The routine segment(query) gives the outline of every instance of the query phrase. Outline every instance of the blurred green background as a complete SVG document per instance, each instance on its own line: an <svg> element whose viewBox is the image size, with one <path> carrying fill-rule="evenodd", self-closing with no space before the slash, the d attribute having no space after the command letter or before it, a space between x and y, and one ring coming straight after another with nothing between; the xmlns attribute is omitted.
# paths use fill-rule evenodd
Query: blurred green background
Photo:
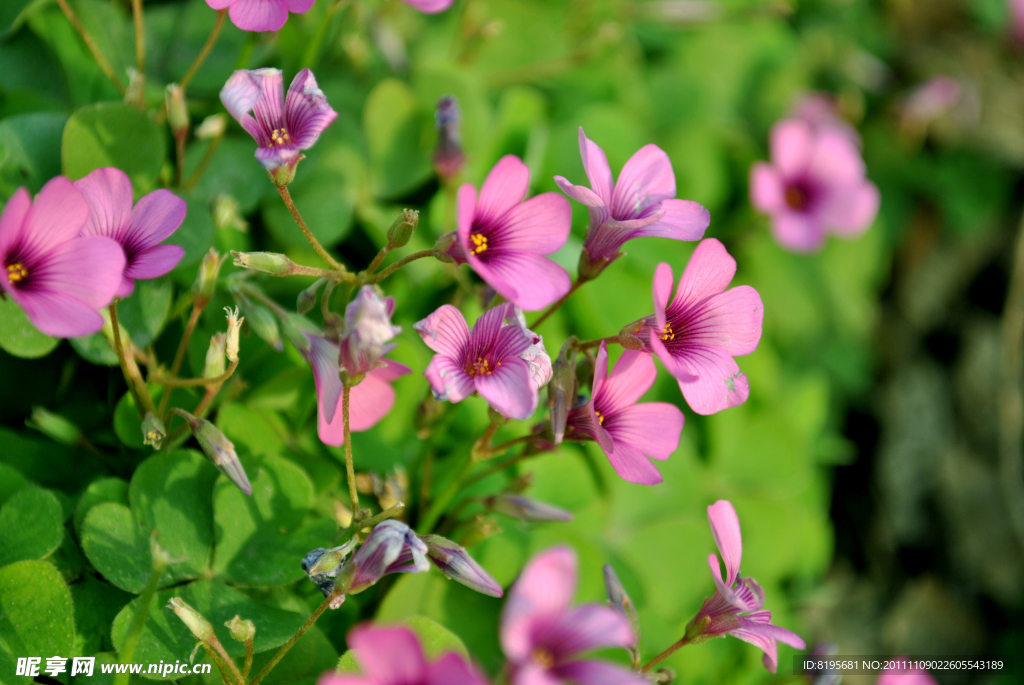
<svg viewBox="0 0 1024 685"><path fill-rule="evenodd" d="M672 159L680 197L699 201L712 212L707 236L721 239L740 264L736 282L754 285L765 302L764 336L757 352L738 361L751 380L748 403L710 417L695 416L663 369L648 398L677 403L687 415L681 447L661 468L665 483L650 488L620 481L596 445L569 446L477 483L474 494L495 493L518 474L533 476L528 495L574 511L572 523L531 525L482 513L456 531L499 582L508 586L531 553L557 542L570 543L581 555L579 601L603 601L601 564L612 563L639 607L646 658L669 646L713 589L705 558L715 550L704 508L719 497L734 501L744 532L743 572L764 586L774 622L843 654L1010 655L1024 640L1024 524L1015 529L1004 446L1014 425L999 422L1007 386L1005 300L1014 270L1024 163L1024 55L1004 0L726 0L459 0L443 15L425 16L396 0L321 1L275 34L244 34L229 23L187 91L193 126L223 110L216 95L233 68L280 67L287 78L310 66L338 117L301 164L290 192L315 234L354 270L367 265L402 207L421 209L421 225L408 250L425 249L452 226L451 200L432 170L435 101L449 93L459 99L466 164L461 180L478 184L501 155L517 154L531 167L531 193L556 191L553 174L583 182L576 127L604 148L615 173L642 144L657 143ZM0 621L0 682L15 681L6 665L20 648L64 655L110 655L124 635L125 606L140 590L148 563L145 534L154 529L182 561L164 581L216 615L265 615L265 652L321 599L297 565L307 549L328 545L337 529L336 504L346 500L341 452L316 440L313 377L294 347L277 354L253 334L243 340L239 372L221 394L215 420L238 447L251 479L275 495L249 504L193 452L148 457L113 354L99 337L59 343L26 333L12 302L1 303L0 357L0 540L31 525L33 543L0 552L0 615L19 616L14 595L42 597L54 630L23 633ZM187 255L171 276L140 285L119 310L133 340L165 361L172 356L189 310L188 291L207 248L280 251L305 264L318 264L254 157L254 142L233 122L218 145L189 136L184 178L208 155L206 171L187 192L175 186L175 146L161 113L164 85L180 79L208 37L217 15L202 0L146 2L145 114L122 101L57 5L46 0L7 0L0 12L0 195L112 164L128 172L139 195L165 185L187 198L189 215L174 239ZM825 91L861 133L869 177L881 188L882 207L876 224L857 241L831 240L819 255L783 252L747 201L750 164L766 157L769 128L810 91ZM357 469L382 476L405 469L408 501L441 486L488 421L478 399L449 407L429 439L415 430L429 353L410 326L445 301L457 302L472 320L480 311L471 274L423 259L384 283L403 331L393 357L415 370L397 383L397 405L375 429L352 437ZM501 603L449 582L435 572L388 581L328 614L267 684L310 683L344 651L344 634L357 620L427 615L452 629L492 674L501 663L496 630ZM651 311L650 279L659 260L681 272L694 245L644 238L539 329L553 354L571 333L585 339L608 335ZM684 649L667 661L686 683L782 682L792 680L791 649L781 648L779 676L764 671L759 650L731 638ZM136 60L128 0L68 0L124 82ZM156 608L135 661L186 658L192 642ZM941 74L958 80L960 100L932 116L915 116L906 105L917 87ZM59 444L25 424L36 405L74 422L96 449ZM200 375L209 336L224 326L220 310L232 300L222 288L192 340L186 366ZM555 258L574 274L587 213L574 202L572 238ZM309 278L259 281L288 309ZM1014 682L1014 678L940 673L939 682Z"/></svg>

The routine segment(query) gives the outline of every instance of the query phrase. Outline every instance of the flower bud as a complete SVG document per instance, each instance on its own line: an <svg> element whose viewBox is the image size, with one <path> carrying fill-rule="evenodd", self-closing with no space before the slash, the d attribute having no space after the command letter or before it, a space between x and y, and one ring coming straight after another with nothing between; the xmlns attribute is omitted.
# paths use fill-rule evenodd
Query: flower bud
<svg viewBox="0 0 1024 685"><path fill-rule="evenodd" d="M190 123L184 89L176 83L166 85L165 92L165 99L168 123L175 138L186 136Z"/></svg>
<svg viewBox="0 0 1024 685"><path fill-rule="evenodd" d="M315 281L312 285L301 291L297 298L296 309L299 314L305 314L312 310L316 303L319 288L328 280L321 278Z"/></svg>
<svg viewBox="0 0 1024 685"><path fill-rule="evenodd" d="M246 317L252 331L269 345L279 352L283 352L284 346L277 320L271 311L263 306L249 304L245 306Z"/></svg>
<svg viewBox="0 0 1024 685"><path fill-rule="evenodd" d="M226 307L228 329L226 336L225 353L229 361L233 363L238 363L239 340L240 328L245 319L239 316L239 311L237 306L233 309Z"/></svg>
<svg viewBox="0 0 1024 685"><path fill-rule="evenodd" d="M267 170L272 181L276 186L281 187L289 185L294 179L298 162L306 157L300 154L294 161L287 162L273 169Z"/></svg>
<svg viewBox="0 0 1024 685"><path fill-rule="evenodd" d="M486 499L487 505L494 511L523 521L536 522L570 521L574 516L569 512L549 504L537 501L521 495L513 494L503 494Z"/></svg>
<svg viewBox="0 0 1024 685"><path fill-rule="evenodd" d="M162 441L166 436L166 429L164 423L151 412L147 412L141 425L141 428L144 440L144 444L152 446L156 451L160 448Z"/></svg>
<svg viewBox="0 0 1024 685"><path fill-rule="evenodd" d="M338 574L336 568L333 574L324 573L320 574L311 574L310 570L316 563L327 551L325 548L316 548L308 553L303 559L301 563L302 569L322 593L325 597L329 596L335 587L334 576Z"/></svg>
<svg viewBox="0 0 1024 685"><path fill-rule="evenodd" d="M376 525L366 540L360 547L350 562L343 567L337 580L347 593L355 594L375 584L386 574L400 572L422 572L430 569L426 557L429 547L405 524L392 518Z"/></svg>
<svg viewBox="0 0 1024 685"><path fill-rule="evenodd" d="M244 493L251 496L252 489L243 467L236 454L233 444L213 423L194 416L180 409L172 410L185 419L208 459Z"/></svg>
<svg viewBox="0 0 1024 685"><path fill-rule="evenodd" d="M394 308L394 299L382 297L377 289L365 284L354 299L347 305L345 315L345 332L340 341L339 365L352 377L368 373L376 367L380 358L395 346L386 344L400 332L402 328L391 325L390 317Z"/></svg>
<svg viewBox="0 0 1024 685"><path fill-rule="evenodd" d="M223 262L219 253L212 247L204 257L199 268L197 278L192 288L195 304L203 306L211 300L214 294L219 271Z"/></svg>
<svg viewBox="0 0 1024 685"><path fill-rule="evenodd" d="M238 201L230 195L221 193L215 198L212 211L213 215L214 223L217 229L234 229L244 233L248 231L249 225L247 221L242 217Z"/></svg>
<svg viewBox="0 0 1024 685"><path fill-rule="evenodd" d="M456 98L452 96L444 96L438 100L435 115L435 124L438 131L438 139L433 158L434 169L445 182L449 182L458 175L465 162L465 156L461 147L460 133L461 113Z"/></svg>
<svg viewBox="0 0 1024 685"><path fill-rule="evenodd" d="M215 114L206 117L194 131L195 137L200 140L207 140L223 136L226 131L227 123L227 117L223 114Z"/></svg>
<svg viewBox="0 0 1024 685"><path fill-rule="evenodd" d="M644 341L641 337L645 326L645 319L640 319L625 326L621 329L618 337L621 345L626 349L637 351L643 350L645 346Z"/></svg>
<svg viewBox="0 0 1024 685"><path fill-rule="evenodd" d="M336 576L346 557L352 552L357 542L353 539L340 546L329 549L318 549L313 552L319 552L314 560L312 551L303 559L302 568L309 576L318 575Z"/></svg>
<svg viewBox="0 0 1024 685"><path fill-rule="evenodd" d="M640 636L640 625L635 605L625 590L611 565L607 564L603 567L606 590L609 603L613 609L627 619L632 629L634 638L633 647L638 644Z"/></svg>
<svg viewBox="0 0 1024 685"><path fill-rule="evenodd" d="M552 380L548 387L548 402L550 413L551 431L556 445L561 443L564 437L568 415L576 396L576 357L577 353L576 344L577 340L574 335L564 343L553 365Z"/></svg>
<svg viewBox="0 0 1024 685"><path fill-rule="evenodd" d="M467 263L465 252L459 243L455 232L449 232L439 237L435 243L433 250L433 256L440 261L451 264L463 264Z"/></svg>
<svg viewBox="0 0 1024 685"><path fill-rule="evenodd" d="M212 626L202 615L186 603L179 597L172 597L169 601L168 608L172 609L177 616L185 624L196 639L202 642L209 643L216 639Z"/></svg>
<svg viewBox="0 0 1024 685"><path fill-rule="evenodd" d="M421 540L426 544L428 557L444 574L448 578L464 585L478 592L495 597L503 597L503 591L500 585L460 546L452 541L437 535L422 536Z"/></svg>
<svg viewBox="0 0 1024 685"><path fill-rule="evenodd" d="M73 446L80 444L83 439L83 435L77 427L65 418L46 409L38 406L33 408L30 418L26 421L26 425L37 430L62 445Z"/></svg>
<svg viewBox="0 0 1024 685"><path fill-rule="evenodd" d="M419 212L416 210L405 209L394 221L388 229L387 234L388 246L391 248L399 248L405 246L411 238L418 225L419 219Z"/></svg>
<svg viewBox="0 0 1024 685"><path fill-rule="evenodd" d="M231 636L234 640L244 643L253 639L256 631L255 625L251 620L243 619L237 615L224 624L228 628Z"/></svg>
<svg viewBox="0 0 1024 685"><path fill-rule="evenodd" d="M243 252L231 251L235 266L265 273L275 276L284 276L290 274L294 264L289 258L282 254L267 252Z"/></svg>
<svg viewBox="0 0 1024 685"><path fill-rule="evenodd" d="M216 378L224 374L226 370L225 353L225 339L224 334L219 332L211 337L210 344L207 351L203 375L203 378L207 379Z"/></svg>

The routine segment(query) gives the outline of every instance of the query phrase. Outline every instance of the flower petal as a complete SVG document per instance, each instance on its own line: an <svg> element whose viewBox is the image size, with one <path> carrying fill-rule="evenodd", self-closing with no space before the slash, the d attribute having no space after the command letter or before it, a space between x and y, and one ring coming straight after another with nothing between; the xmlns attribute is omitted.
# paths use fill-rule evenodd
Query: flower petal
<svg viewBox="0 0 1024 685"><path fill-rule="evenodd" d="M503 252L483 263L473 255L468 255L470 263L480 276L501 295L525 311L536 311L548 306L567 293L571 285L571 278L566 270L548 258L535 254L523 252Z"/></svg>
<svg viewBox="0 0 1024 685"><path fill-rule="evenodd" d="M427 317L414 324L413 328L420 334L424 342L429 348L438 353L456 360L462 361L466 355L469 341L469 330L461 311L451 305L443 305Z"/></svg>
<svg viewBox="0 0 1024 685"><path fill-rule="evenodd" d="M648 144L635 153L625 164L616 183L611 207L613 216L619 219L639 218L646 209L656 205L664 200L675 197L676 191L675 177L668 155L656 145Z"/></svg>
<svg viewBox="0 0 1024 685"><path fill-rule="evenodd" d="M284 4L276 0L237 0L230 6L229 16L237 28L247 31L259 32L279 30L288 19L288 11Z"/></svg>
<svg viewBox="0 0 1024 685"><path fill-rule="evenodd" d="M283 108L284 102L283 75L280 69L273 68L263 68L250 71L260 88L261 95L253 107L253 114L263 130L269 134L273 131L285 126L284 112ZM232 6L232 13L240 4L253 2L253 0L239 0L238 4ZM288 12L281 7L286 19ZM264 4L272 4L279 7L278 2ZM275 29L256 29L260 30L277 30Z"/></svg>
<svg viewBox="0 0 1024 685"><path fill-rule="evenodd" d="M432 14L440 12L445 10L453 4L454 0L403 0L422 12Z"/></svg>
<svg viewBox="0 0 1024 685"><path fill-rule="evenodd" d="M808 167L809 174L819 182L829 184L856 182L864 178L865 165L858 148L848 137L837 131L824 129L818 133Z"/></svg>
<svg viewBox="0 0 1024 685"><path fill-rule="evenodd" d="M561 679L582 685L649 685L650 681L620 666L605 662L586 660L588 661L577 661L557 666L552 670Z"/></svg>
<svg viewBox="0 0 1024 685"><path fill-rule="evenodd" d="M442 656L435 662L429 665L426 676L422 681L423 685L487 685L487 681L469 664L459 655L453 652L448 652Z"/></svg>
<svg viewBox="0 0 1024 685"><path fill-rule="evenodd" d="M707 507L708 517L713 536L726 568L726 585L731 588L738 575L742 556L742 539L739 519L734 507L728 500L720 500Z"/></svg>
<svg viewBox="0 0 1024 685"><path fill-rule="evenodd" d="M81 192L89 207L89 217L82 231L82 235L95 235L114 239L124 245L124 235L132 217L133 191L129 177L120 169L109 167L94 170L84 177L74 182L74 186Z"/></svg>
<svg viewBox="0 0 1024 685"><path fill-rule="evenodd" d="M134 279L147 279L154 278L164 275L174 269L183 257L185 252L181 246L173 244L160 244L152 247L137 255L125 269L125 276Z"/></svg>
<svg viewBox="0 0 1024 685"><path fill-rule="evenodd" d="M348 641L364 674L377 685L406 685L422 682L426 669L426 664L421 646L415 634L409 629L402 627L372 627L363 625L355 628L348 634Z"/></svg>
<svg viewBox="0 0 1024 685"><path fill-rule="evenodd" d="M746 355L755 351L761 338L763 321L763 305L757 290L745 285L735 287L707 299L703 304L701 314L688 325L688 341L696 344L714 347L732 356Z"/></svg>
<svg viewBox="0 0 1024 685"><path fill-rule="evenodd" d="M687 351L684 361L691 373L698 378L693 382L679 381L680 388L690 407L698 414L707 415L744 403L749 395L749 382L732 357L714 348L705 347Z"/></svg>
<svg viewBox="0 0 1024 685"><path fill-rule="evenodd" d="M307 11L313 6L315 0L281 0L289 11L289 12L299 14L305 13Z"/></svg>
<svg viewBox="0 0 1024 685"><path fill-rule="evenodd" d="M93 236L84 236L64 243L50 250L44 262L37 266L32 286L32 290L44 290L66 294L79 299L94 309L99 309L109 305L115 293L121 285L125 262L124 253L117 242L108 238Z"/></svg>
<svg viewBox="0 0 1024 685"><path fill-rule="evenodd" d="M817 251L824 245L825 237L825 230L820 218L815 215L803 212L784 211L774 215L772 222L772 233L778 243L784 248L794 252L805 253Z"/></svg>
<svg viewBox="0 0 1024 685"><path fill-rule="evenodd" d="M628 482L645 485L654 485L662 482L663 478L655 465L639 451L627 444L614 442L614 451L604 450L605 454L613 468L619 476Z"/></svg>
<svg viewBox="0 0 1024 685"><path fill-rule="evenodd" d="M810 162L814 149L814 138L811 127L805 122L791 119L782 121L774 126L771 132L770 145L773 165L779 169L786 179L803 173Z"/></svg>
<svg viewBox="0 0 1024 685"><path fill-rule="evenodd" d="M546 668L534 662L528 662L520 666L513 667L511 678L512 685L565 685L561 679L556 677Z"/></svg>
<svg viewBox="0 0 1024 685"><path fill-rule="evenodd" d="M0 256L5 256L20 240L24 226L24 219L31 205L31 196L25 187L19 187L7 202L0 217Z"/></svg>
<svg viewBox="0 0 1024 685"><path fill-rule="evenodd" d="M666 323L666 316L665 311L671 295L674 278L673 272L671 266L664 262L660 262L656 268L653 283L653 297L655 316L659 331L663 329Z"/></svg>
<svg viewBox="0 0 1024 685"><path fill-rule="evenodd" d="M824 223L835 233L844 237L854 238L860 235L869 228L874 221L880 205L880 195L876 185L866 180L853 185L831 189L820 211Z"/></svg>
<svg viewBox="0 0 1024 685"><path fill-rule="evenodd" d="M65 244L78 236L89 218L89 206L82 194L68 179L62 176L57 176L45 184L24 216L22 227L21 244L26 251L37 254L48 252L60 245Z"/></svg>
<svg viewBox="0 0 1024 685"><path fill-rule="evenodd" d="M365 376L361 382L350 390L350 431L363 431L368 430L378 423L390 410L394 403L396 393L389 383L378 376L374 370ZM340 410L335 416L335 422L342 418Z"/></svg>
<svg viewBox="0 0 1024 685"><path fill-rule="evenodd" d="M318 432L321 440L326 444L337 446L342 444L335 430L329 430L340 405L342 386L338 361L339 347L321 336L308 333L304 333L310 347L306 354L312 369L317 396L318 412Z"/></svg>
<svg viewBox="0 0 1024 685"><path fill-rule="evenodd" d="M731 635L760 648L765 652L763 659L764 665L770 672L775 673L777 668L777 648L776 639L798 649L804 649L806 645L803 639L791 631L770 624L770 611L758 611L745 616L737 617L742 627L731 631Z"/></svg>
<svg viewBox="0 0 1024 685"><path fill-rule="evenodd" d="M664 214L658 221L635 230L630 238L647 237L660 237L686 241L694 241L702 239L710 221L710 212L699 203L693 201L677 199L665 199L660 204L660 211Z"/></svg>
<svg viewBox="0 0 1024 685"><path fill-rule="evenodd" d="M502 612L500 635L503 651L511 661L525 661L534 649L533 628L537 621L554 620L568 610L575 594L577 575L577 557L573 550L564 546L557 546L538 554L526 565L512 589Z"/></svg>
<svg viewBox="0 0 1024 685"><path fill-rule="evenodd" d="M572 184L565 178L561 176L555 176L554 179L556 183L563 192L571 198L590 208L602 208L606 207L604 200L589 188Z"/></svg>
<svg viewBox="0 0 1024 685"><path fill-rule="evenodd" d="M529 418L537 408L538 400L538 390L534 387L527 363L518 358L507 358L488 375L477 375L474 379L476 390L494 409L507 418L523 420Z"/></svg>
<svg viewBox="0 0 1024 685"><path fill-rule="evenodd" d="M262 96L260 81L251 70L236 70L226 82L219 95L221 101L227 111L256 141L260 147L269 144L269 131L264 131L250 113Z"/></svg>
<svg viewBox="0 0 1024 685"><path fill-rule="evenodd" d="M314 144L324 129L337 117L337 113L331 108L311 71L307 68L300 71L294 78L289 88L285 102L285 125L294 146L300 149L307 149Z"/></svg>
<svg viewBox="0 0 1024 685"><path fill-rule="evenodd" d="M658 335L658 331L650 330L649 335L648 344L672 376L679 382L695 382L699 378L693 374L682 358L674 357L665 347Z"/></svg>
<svg viewBox="0 0 1024 685"><path fill-rule="evenodd" d="M500 229L494 232L491 239L496 249L513 250L545 255L558 251L565 243L571 230L571 207L565 198L555 193L543 193L515 206L504 216Z"/></svg>
<svg viewBox="0 0 1024 685"><path fill-rule="evenodd" d="M635 644L636 638L627 618L610 607L597 604L586 604L569 610L535 636L540 644L553 656L556 662L564 661L579 653L606 647L627 647Z"/></svg>
<svg viewBox="0 0 1024 685"><path fill-rule="evenodd" d="M95 308L74 297L63 293L50 291L7 291L22 308L34 326L44 334L60 338L73 338L92 334L101 330L105 322Z"/></svg>
<svg viewBox="0 0 1024 685"><path fill-rule="evenodd" d="M500 159L490 171L481 188L476 211L477 220L481 223L493 223L525 198L529 184L529 169L516 155L506 155Z"/></svg>
<svg viewBox="0 0 1024 685"><path fill-rule="evenodd" d="M772 213L785 207L784 181L776 168L764 162L758 162L752 166L750 174L750 193L752 205L761 212Z"/></svg>
<svg viewBox="0 0 1024 685"><path fill-rule="evenodd" d="M468 375L459 363L449 357L439 354L434 356L424 372L434 394L439 399L457 403L469 396L476 390L473 378Z"/></svg>
<svg viewBox="0 0 1024 685"><path fill-rule="evenodd" d="M607 378L599 382L596 375L593 390L596 408L604 415L608 416L633 405L648 391L655 381L657 372L651 354L639 351L625 350ZM599 349L598 368L600 367L600 351Z"/></svg>
<svg viewBox="0 0 1024 685"><path fill-rule="evenodd" d="M727 251L723 244L716 239L710 238L699 243L680 279L672 307L690 307L711 296L725 291L736 273L736 261Z"/></svg>
<svg viewBox="0 0 1024 685"><path fill-rule="evenodd" d="M139 248L147 248L162 242L176 231L185 219L187 208L186 201L166 189L160 189L143 196L136 205L125 235L125 243L126 251L130 251L132 247Z"/></svg>
<svg viewBox="0 0 1024 685"><path fill-rule="evenodd" d="M666 460L675 452L678 447L684 423L684 415L678 407L669 403L653 402L629 406L605 417L604 426L614 440L616 454L620 449L620 445L627 445L645 456L660 460Z"/></svg>
<svg viewBox="0 0 1024 685"><path fill-rule="evenodd" d="M579 127L579 142L582 162L586 174L590 182L590 187L595 194L602 199L604 205L611 208L613 201L615 186L611 170L606 155L601 147L586 137L582 127Z"/></svg>

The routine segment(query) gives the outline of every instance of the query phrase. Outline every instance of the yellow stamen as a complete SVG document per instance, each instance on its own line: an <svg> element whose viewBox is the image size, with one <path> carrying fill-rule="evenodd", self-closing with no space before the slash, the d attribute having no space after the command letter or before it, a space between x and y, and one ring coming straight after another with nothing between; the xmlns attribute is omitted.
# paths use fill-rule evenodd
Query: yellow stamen
<svg viewBox="0 0 1024 685"><path fill-rule="evenodd" d="M603 425L605 418L600 412L595 410L595 413L598 418L599 424Z"/></svg>
<svg viewBox="0 0 1024 685"><path fill-rule="evenodd" d="M472 234L470 238L474 246L470 251L471 254L478 254L487 250L488 246L486 236L479 234Z"/></svg>
<svg viewBox="0 0 1024 685"><path fill-rule="evenodd" d="M271 134L271 143L270 147L287 145L291 143L290 136L284 127L274 130Z"/></svg>
<svg viewBox="0 0 1024 685"><path fill-rule="evenodd" d="M489 361L481 357L477 357L476 361L465 371L472 377L479 375L490 375L494 372L490 367ZM499 362L495 365L495 369L501 366L501 362Z"/></svg>
<svg viewBox="0 0 1024 685"><path fill-rule="evenodd" d="M20 263L16 263L6 266L9 284L17 283L27 277L28 273L27 269Z"/></svg>
<svg viewBox="0 0 1024 685"><path fill-rule="evenodd" d="M548 669L555 665L555 658L547 649L538 647L531 653L532 660L543 668Z"/></svg>
<svg viewBox="0 0 1024 685"><path fill-rule="evenodd" d="M674 340L675 336L672 327L670 323L666 323L661 336L660 337L661 341Z"/></svg>

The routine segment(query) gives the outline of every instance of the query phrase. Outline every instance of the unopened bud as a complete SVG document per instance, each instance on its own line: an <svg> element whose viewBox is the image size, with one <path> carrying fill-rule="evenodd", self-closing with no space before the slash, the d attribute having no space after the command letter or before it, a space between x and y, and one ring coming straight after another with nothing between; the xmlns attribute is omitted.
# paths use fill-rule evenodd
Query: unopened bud
<svg viewBox="0 0 1024 685"><path fill-rule="evenodd" d="M215 114L206 117L194 132L195 137L200 140L206 140L223 136L226 131L227 123L227 117L223 114Z"/></svg>
<svg viewBox="0 0 1024 685"><path fill-rule="evenodd" d="M419 219L419 212L416 210L405 209L394 221L389 228L387 232L387 238L389 247L394 248L399 248L405 246L411 238L418 225Z"/></svg>
<svg viewBox="0 0 1024 685"><path fill-rule="evenodd" d="M164 423L151 412L147 412L141 425L141 428L145 445L149 445L157 450L160 448L162 441L166 436L166 429Z"/></svg>
<svg viewBox="0 0 1024 685"><path fill-rule="evenodd" d="M192 288L195 301L199 305L203 306L211 300L215 292L218 275L223 261L215 249L211 248L208 253L204 256L199 268L197 278Z"/></svg>
<svg viewBox="0 0 1024 685"><path fill-rule="evenodd" d="M26 425L41 432L58 443L69 446L79 445L83 438L83 433L72 423L61 416L41 407L34 407L30 418L26 421Z"/></svg>
<svg viewBox="0 0 1024 685"><path fill-rule="evenodd" d="M573 519L573 515L569 512L549 504L537 501L521 495L513 494L504 494L488 498L487 503L493 511L521 520L531 522L542 522L569 521Z"/></svg>
<svg viewBox="0 0 1024 685"><path fill-rule="evenodd" d="M245 319L239 316L239 311L237 306L233 309L226 307L228 329L226 334L225 353L228 360L233 363L238 363L239 342L240 328Z"/></svg>
<svg viewBox="0 0 1024 685"><path fill-rule="evenodd" d="M248 222L242 217L239 203L233 196L226 194L219 194L215 199L213 205L213 215L214 223L217 229L234 229L243 232L248 232L249 226Z"/></svg>
<svg viewBox="0 0 1024 685"><path fill-rule="evenodd" d="M401 331L400 327L392 325L391 318L394 308L393 298L383 296L375 286L364 285L354 299L347 305L345 315L345 331L339 343L339 363L349 376L348 384L356 385L356 378L368 373L376 367L381 357L393 348L395 344L388 344Z"/></svg>
<svg viewBox="0 0 1024 685"><path fill-rule="evenodd" d="M228 627L231 636L234 640L244 643L253 639L256 631L255 625L251 620L243 619L237 614L233 618L225 622L225 626Z"/></svg>
<svg viewBox="0 0 1024 685"><path fill-rule="evenodd" d="M621 329L618 336L620 344L626 349L635 351L639 351L645 348L644 341L642 337L645 326L645 320L641 319L627 325Z"/></svg>
<svg viewBox="0 0 1024 685"><path fill-rule="evenodd" d="M633 631L634 645L638 644L640 636L640 624L635 605L624 588L611 565L606 564L603 570L607 595L609 603L613 609L627 619Z"/></svg>
<svg viewBox="0 0 1024 685"><path fill-rule="evenodd" d="M392 518L376 525L353 557L351 561L344 566L338 576L338 581L347 593L358 593L379 581L384 575L392 573L410 572L415 573L429 570L429 564L427 560L428 546L405 524Z"/></svg>
<svg viewBox="0 0 1024 685"><path fill-rule="evenodd" d="M457 235L455 232L449 232L439 237L433 248L433 256L441 262L453 264L460 264L466 262L463 250L458 242Z"/></svg>
<svg viewBox="0 0 1024 685"><path fill-rule="evenodd" d="M313 309L317 300L317 295L320 288L328 279L321 278L299 293L296 303L296 309L299 314L305 314Z"/></svg>
<svg viewBox="0 0 1024 685"><path fill-rule="evenodd" d="M207 351L203 375L203 378L207 379L216 378L224 374L226 370L225 353L225 339L224 334L219 332L211 337L210 344Z"/></svg>
<svg viewBox="0 0 1024 685"><path fill-rule="evenodd" d="M165 99L167 114L167 120L173 134L177 138L186 135L190 124L184 89L176 83L166 85L165 92Z"/></svg>
<svg viewBox="0 0 1024 685"><path fill-rule="evenodd" d="M174 409L173 412L181 416L187 421L192 432L208 459L243 492L247 495L252 495L252 489L243 467L236 454L233 444L215 425L210 422L192 415L180 409Z"/></svg>
<svg viewBox="0 0 1024 685"><path fill-rule="evenodd" d="M209 643L216 639L212 626L202 615L186 603L179 597L172 597L169 601L168 608L172 609L181 621L185 624L196 639L202 642Z"/></svg>
<svg viewBox="0 0 1024 685"><path fill-rule="evenodd" d="M320 575L327 575L334 578L348 554L357 546L355 540L350 540L343 545L330 549L319 549L306 555L302 563L302 568L309 576Z"/></svg>
<svg viewBox="0 0 1024 685"><path fill-rule="evenodd" d="M275 276L284 276L290 273L294 264L289 258L282 254L267 252L243 252L231 251L235 266L262 272Z"/></svg>
<svg viewBox="0 0 1024 685"><path fill-rule="evenodd" d="M504 594L501 586L468 554L464 548L452 541L437 535L422 536L421 540L426 544L428 557L444 574L448 578L464 585L478 592L495 597L500 597Z"/></svg>
<svg viewBox="0 0 1024 685"><path fill-rule="evenodd" d="M575 337L570 337L563 345L553 365L552 379L548 387L548 401L553 439L556 445L561 443L564 437L568 415L576 396L576 359L577 353Z"/></svg>
<svg viewBox="0 0 1024 685"><path fill-rule="evenodd" d="M246 305L245 309L250 328L254 333L277 351L282 352L284 348L283 342L277 320L270 310L258 305Z"/></svg>
<svg viewBox="0 0 1024 685"><path fill-rule="evenodd" d="M461 121L461 113L456 98L452 96L444 96L438 100L435 115L435 124L438 131L438 139L433 158L434 168L438 175L446 182L456 177L464 165L465 161L465 156L461 147L460 125Z"/></svg>
<svg viewBox="0 0 1024 685"><path fill-rule="evenodd" d="M276 186L281 187L287 186L294 181L298 162L304 159L305 155L300 155L293 161L287 162L273 169L267 170L272 181Z"/></svg>

